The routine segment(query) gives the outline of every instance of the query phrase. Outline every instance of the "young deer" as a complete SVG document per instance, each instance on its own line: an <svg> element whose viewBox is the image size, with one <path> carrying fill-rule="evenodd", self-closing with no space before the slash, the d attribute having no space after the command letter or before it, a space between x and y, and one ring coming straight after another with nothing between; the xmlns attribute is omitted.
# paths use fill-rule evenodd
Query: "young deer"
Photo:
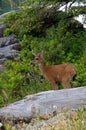
<svg viewBox="0 0 86 130"><path fill-rule="evenodd" d="M70 85L69 84L70 81L73 80L73 79L76 75L76 70L73 64L66 64L52 65L47 66L45 63L43 56L43 55L42 51L41 53L36 54L34 60L31 62L34 64L39 64L40 68L41 71L46 79L51 83L52 87L52 89L56 89L56 84L61 83L64 87L65 88L69 88Z"/></svg>

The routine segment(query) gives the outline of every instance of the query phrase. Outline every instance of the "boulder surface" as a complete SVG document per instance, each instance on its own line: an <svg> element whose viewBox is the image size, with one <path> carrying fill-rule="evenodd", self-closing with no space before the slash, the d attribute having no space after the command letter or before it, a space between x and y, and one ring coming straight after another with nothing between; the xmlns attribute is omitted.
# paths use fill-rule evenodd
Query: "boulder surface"
<svg viewBox="0 0 86 130"><path fill-rule="evenodd" d="M19 52L20 51L16 50L17 46L19 46L19 39L15 36L17 35L11 35L8 37L4 37L0 38L0 64L3 64L6 60L10 60L14 58L15 57L19 56Z"/></svg>
<svg viewBox="0 0 86 130"><path fill-rule="evenodd" d="M63 111L74 110L78 110L82 108L86 108L86 88L85 86L83 87L74 88L70 89L56 90L47 91L36 94L31 95L27 96L23 99L0 109L0 118L13 119L20 119L22 118L28 120L29 118L29 120L33 118L38 116L39 115L43 117L44 115L48 115L52 113L55 113Z"/></svg>

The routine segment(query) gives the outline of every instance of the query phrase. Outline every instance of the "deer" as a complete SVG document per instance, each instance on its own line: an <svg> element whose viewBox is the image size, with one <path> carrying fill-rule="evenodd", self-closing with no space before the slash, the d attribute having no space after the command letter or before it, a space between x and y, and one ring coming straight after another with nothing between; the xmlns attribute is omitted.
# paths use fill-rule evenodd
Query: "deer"
<svg viewBox="0 0 86 130"><path fill-rule="evenodd" d="M47 80L51 83L52 87L53 90L54 88L54 91L59 83L63 85L62 86L65 88L63 89L70 88L70 81L74 80L76 76L76 70L75 66L71 63L67 63L54 65L46 65L45 60L43 54L43 52L39 52L41 53L35 54L34 60L33 58L32 64L38 64L42 73L46 80Z"/></svg>

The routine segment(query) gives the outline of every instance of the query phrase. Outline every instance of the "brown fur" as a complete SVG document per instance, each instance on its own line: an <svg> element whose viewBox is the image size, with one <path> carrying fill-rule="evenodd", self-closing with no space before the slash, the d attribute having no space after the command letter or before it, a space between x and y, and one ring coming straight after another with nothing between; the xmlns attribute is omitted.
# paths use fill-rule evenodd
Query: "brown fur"
<svg viewBox="0 0 86 130"><path fill-rule="evenodd" d="M52 85L52 89L56 89L56 84L61 83L64 87L65 88L69 88L70 84L69 83L73 78L76 74L76 70L73 64L68 63L66 64L52 65L47 66L45 63L43 56L43 54L41 53L37 53L39 54L35 55L35 57L32 63L37 64L39 64L41 70L44 76L51 84Z"/></svg>

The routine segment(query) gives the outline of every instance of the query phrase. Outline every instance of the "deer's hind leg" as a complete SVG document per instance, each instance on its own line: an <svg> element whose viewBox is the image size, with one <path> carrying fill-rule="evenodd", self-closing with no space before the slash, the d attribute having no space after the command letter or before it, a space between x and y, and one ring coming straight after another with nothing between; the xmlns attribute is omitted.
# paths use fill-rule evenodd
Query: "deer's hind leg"
<svg viewBox="0 0 86 130"><path fill-rule="evenodd" d="M65 89L68 88L70 88L70 86L69 82L63 81L62 84Z"/></svg>
<svg viewBox="0 0 86 130"><path fill-rule="evenodd" d="M68 88L70 88L70 78L66 76L62 79L62 84L65 89Z"/></svg>

